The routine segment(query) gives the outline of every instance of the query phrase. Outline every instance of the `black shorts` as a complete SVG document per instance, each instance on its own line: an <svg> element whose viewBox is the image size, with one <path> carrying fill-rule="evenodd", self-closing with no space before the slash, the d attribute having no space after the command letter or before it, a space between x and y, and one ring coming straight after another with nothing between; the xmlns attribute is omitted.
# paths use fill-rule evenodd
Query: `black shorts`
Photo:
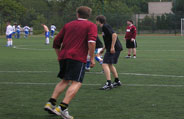
<svg viewBox="0 0 184 119"><path fill-rule="evenodd" d="M133 42L129 39L127 39L126 42L126 47L129 48L137 48L137 43L135 39Z"/></svg>
<svg viewBox="0 0 184 119"><path fill-rule="evenodd" d="M121 51L117 51L113 54L109 53L111 52L106 52L104 56L103 63L106 64L117 64L119 56Z"/></svg>
<svg viewBox="0 0 184 119"><path fill-rule="evenodd" d="M58 77L62 79L67 80L79 82L81 82L82 84L85 73L85 63L83 63L79 61L68 59L63 59L65 60L61 60L59 61L60 67L60 71L58 75Z"/></svg>

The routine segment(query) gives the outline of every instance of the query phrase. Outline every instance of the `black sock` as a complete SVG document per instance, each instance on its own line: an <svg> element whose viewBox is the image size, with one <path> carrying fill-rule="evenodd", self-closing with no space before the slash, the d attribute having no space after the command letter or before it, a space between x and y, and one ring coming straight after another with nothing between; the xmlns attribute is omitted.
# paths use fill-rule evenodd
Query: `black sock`
<svg viewBox="0 0 184 119"><path fill-rule="evenodd" d="M56 104L56 99L50 98L49 101L51 104L55 106Z"/></svg>
<svg viewBox="0 0 184 119"><path fill-rule="evenodd" d="M63 110L67 109L68 105L68 104L61 102L60 104L61 110Z"/></svg>
<svg viewBox="0 0 184 119"><path fill-rule="evenodd" d="M110 84L111 86L111 80L107 80L109 86Z"/></svg>
<svg viewBox="0 0 184 119"><path fill-rule="evenodd" d="M119 80L119 78L115 78L115 82L118 82Z"/></svg>

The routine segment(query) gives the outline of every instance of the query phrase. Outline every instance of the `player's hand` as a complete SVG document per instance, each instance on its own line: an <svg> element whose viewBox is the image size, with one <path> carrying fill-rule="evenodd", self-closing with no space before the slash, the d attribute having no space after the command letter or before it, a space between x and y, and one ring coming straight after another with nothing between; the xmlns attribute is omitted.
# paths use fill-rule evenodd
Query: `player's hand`
<svg viewBox="0 0 184 119"><path fill-rule="evenodd" d="M123 39L126 41L126 38Z"/></svg>
<svg viewBox="0 0 184 119"><path fill-rule="evenodd" d="M134 40L132 37L131 42L134 42L135 39Z"/></svg>
<svg viewBox="0 0 184 119"><path fill-rule="evenodd" d="M95 61L96 60L92 59L89 61L91 62L90 66L92 69L95 65Z"/></svg>
<svg viewBox="0 0 184 119"><path fill-rule="evenodd" d="M115 49L113 48L111 48L110 53L113 54L115 53Z"/></svg>

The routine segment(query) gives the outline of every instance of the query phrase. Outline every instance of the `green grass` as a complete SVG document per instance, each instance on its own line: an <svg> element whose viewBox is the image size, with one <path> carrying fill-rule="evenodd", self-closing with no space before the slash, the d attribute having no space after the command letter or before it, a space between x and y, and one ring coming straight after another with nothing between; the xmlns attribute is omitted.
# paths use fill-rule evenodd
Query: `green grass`
<svg viewBox="0 0 184 119"><path fill-rule="evenodd" d="M184 37L174 36L137 36L138 45L137 54L137 59L125 59L124 56L127 55L127 50L125 47L125 41L123 41L123 36L119 36L125 50L121 54L118 65L116 65L120 78L124 85L121 87L108 91L101 91L97 89L105 83L105 76L102 74L87 73L84 80L84 84L99 84L97 85L83 85L76 97L72 101L69 108L70 114L74 116L77 119L184 119L184 102L183 104L184 96ZM2 37L0 39L0 119L59 119L59 117L47 114L43 109L43 107L51 95L56 83L60 81L56 77L59 68L56 55L51 45L44 45L44 37L40 36L32 36L27 39L14 39L14 44L16 48L3 47L6 45L6 39ZM92 69L91 72L101 72L101 66L97 63L95 68ZM64 93L59 98L58 103L63 99ZM134 75L136 74L148 74L146 75ZM43 83L48 83L44 85Z"/></svg>

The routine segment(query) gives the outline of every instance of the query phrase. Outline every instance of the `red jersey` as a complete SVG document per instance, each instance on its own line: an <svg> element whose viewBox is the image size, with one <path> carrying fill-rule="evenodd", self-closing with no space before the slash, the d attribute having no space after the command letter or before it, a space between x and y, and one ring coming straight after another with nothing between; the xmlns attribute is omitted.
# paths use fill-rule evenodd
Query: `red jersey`
<svg viewBox="0 0 184 119"><path fill-rule="evenodd" d="M133 39L131 38L136 39L136 27L133 25L129 26L127 26L126 31L126 33L125 38L128 39Z"/></svg>
<svg viewBox="0 0 184 119"><path fill-rule="evenodd" d="M77 20L75 20L66 24L65 25L61 30L57 36L55 38L53 44L53 48L57 49L61 49L59 53L58 60L66 59L70 59L79 61L85 63L86 63L87 56L88 52L88 42L95 42L97 38L97 26L93 23L87 20L81 19Z"/></svg>

